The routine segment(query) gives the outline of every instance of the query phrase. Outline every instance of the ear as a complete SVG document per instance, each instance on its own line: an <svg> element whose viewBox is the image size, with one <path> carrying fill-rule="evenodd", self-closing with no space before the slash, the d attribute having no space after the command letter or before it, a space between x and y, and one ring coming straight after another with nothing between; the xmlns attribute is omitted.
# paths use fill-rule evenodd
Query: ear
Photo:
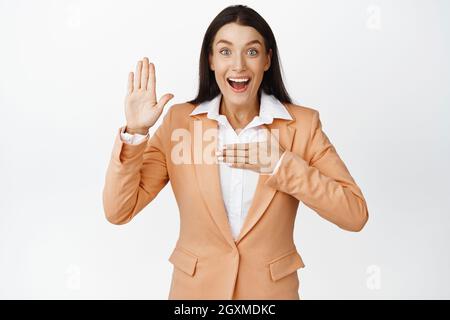
<svg viewBox="0 0 450 320"><path fill-rule="evenodd" d="M268 56L267 55L268 60L264 68L264 71L266 71L270 68L271 64L272 56L272 50L270 47L269 51Z"/></svg>

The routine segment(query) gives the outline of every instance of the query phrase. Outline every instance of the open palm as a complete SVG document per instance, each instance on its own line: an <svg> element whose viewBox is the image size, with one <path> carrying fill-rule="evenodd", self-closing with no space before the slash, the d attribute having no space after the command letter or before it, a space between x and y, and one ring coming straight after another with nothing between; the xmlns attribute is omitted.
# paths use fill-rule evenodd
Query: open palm
<svg viewBox="0 0 450 320"><path fill-rule="evenodd" d="M149 63L149 59L145 56L143 60L139 60L137 64L135 74L130 71L128 78L128 91L125 100L125 112L127 124L127 132L132 133L137 133L146 134L149 128L155 124L162 113L164 107L168 101L175 96L172 94L164 94L158 103L156 96L156 86L155 67L153 63Z"/></svg>

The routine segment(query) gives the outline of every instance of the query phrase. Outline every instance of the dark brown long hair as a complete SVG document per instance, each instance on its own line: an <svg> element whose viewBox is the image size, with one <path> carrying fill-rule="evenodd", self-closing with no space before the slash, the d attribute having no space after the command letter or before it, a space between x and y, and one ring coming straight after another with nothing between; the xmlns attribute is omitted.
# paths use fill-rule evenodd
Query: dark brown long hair
<svg viewBox="0 0 450 320"><path fill-rule="evenodd" d="M199 62L199 87L197 97L187 103L197 104L211 100L219 94L220 90L214 76L214 72L210 69L208 57L212 49L214 38L219 29L226 24L234 22L240 25L253 27L264 37L264 41L267 55L272 48L272 55L270 68L265 72L260 86L258 90L258 97L260 97L261 89L268 94L274 95L277 99L283 103L292 103L290 97L285 88L282 77L277 44L273 33L270 27L264 19L254 10L244 5L233 5L224 9L216 16L207 29L203 39Z"/></svg>

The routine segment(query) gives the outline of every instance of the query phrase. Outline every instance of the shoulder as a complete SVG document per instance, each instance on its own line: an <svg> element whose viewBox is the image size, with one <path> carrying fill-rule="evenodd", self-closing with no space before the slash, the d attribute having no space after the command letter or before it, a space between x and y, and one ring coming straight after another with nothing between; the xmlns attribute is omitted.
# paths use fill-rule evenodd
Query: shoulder
<svg viewBox="0 0 450 320"><path fill-rule="evenodd" d="M161 126L165 127L170 129L175 127L180 128L187 127L189 124L189 120L191 116L189 115L196 106L192 104L188 103L177 103L179 104L167 105L165 106L163 111L162 122Z"/></svg>
<svg viewBox="0 0 450 320"><path fill-rule="evenodd" d="M291 115L294 119L296 127L297 126L303 126L301 127L309 126L319 119L319 110L308 106L291 103L284 103L285 107L287 108Z"/></svg>

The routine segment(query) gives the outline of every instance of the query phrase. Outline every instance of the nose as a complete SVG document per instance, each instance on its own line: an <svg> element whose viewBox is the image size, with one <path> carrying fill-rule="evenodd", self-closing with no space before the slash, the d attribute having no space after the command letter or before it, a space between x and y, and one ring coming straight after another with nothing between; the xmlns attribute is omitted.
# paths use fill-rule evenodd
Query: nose
<svg viewBox="0 0 450 320"><path fill-rule="evenodd" d="M245 64L245 59L240 55L235 55L235 57L233 61L233 71L237 71L238 72L246 69Z"/></svg>

